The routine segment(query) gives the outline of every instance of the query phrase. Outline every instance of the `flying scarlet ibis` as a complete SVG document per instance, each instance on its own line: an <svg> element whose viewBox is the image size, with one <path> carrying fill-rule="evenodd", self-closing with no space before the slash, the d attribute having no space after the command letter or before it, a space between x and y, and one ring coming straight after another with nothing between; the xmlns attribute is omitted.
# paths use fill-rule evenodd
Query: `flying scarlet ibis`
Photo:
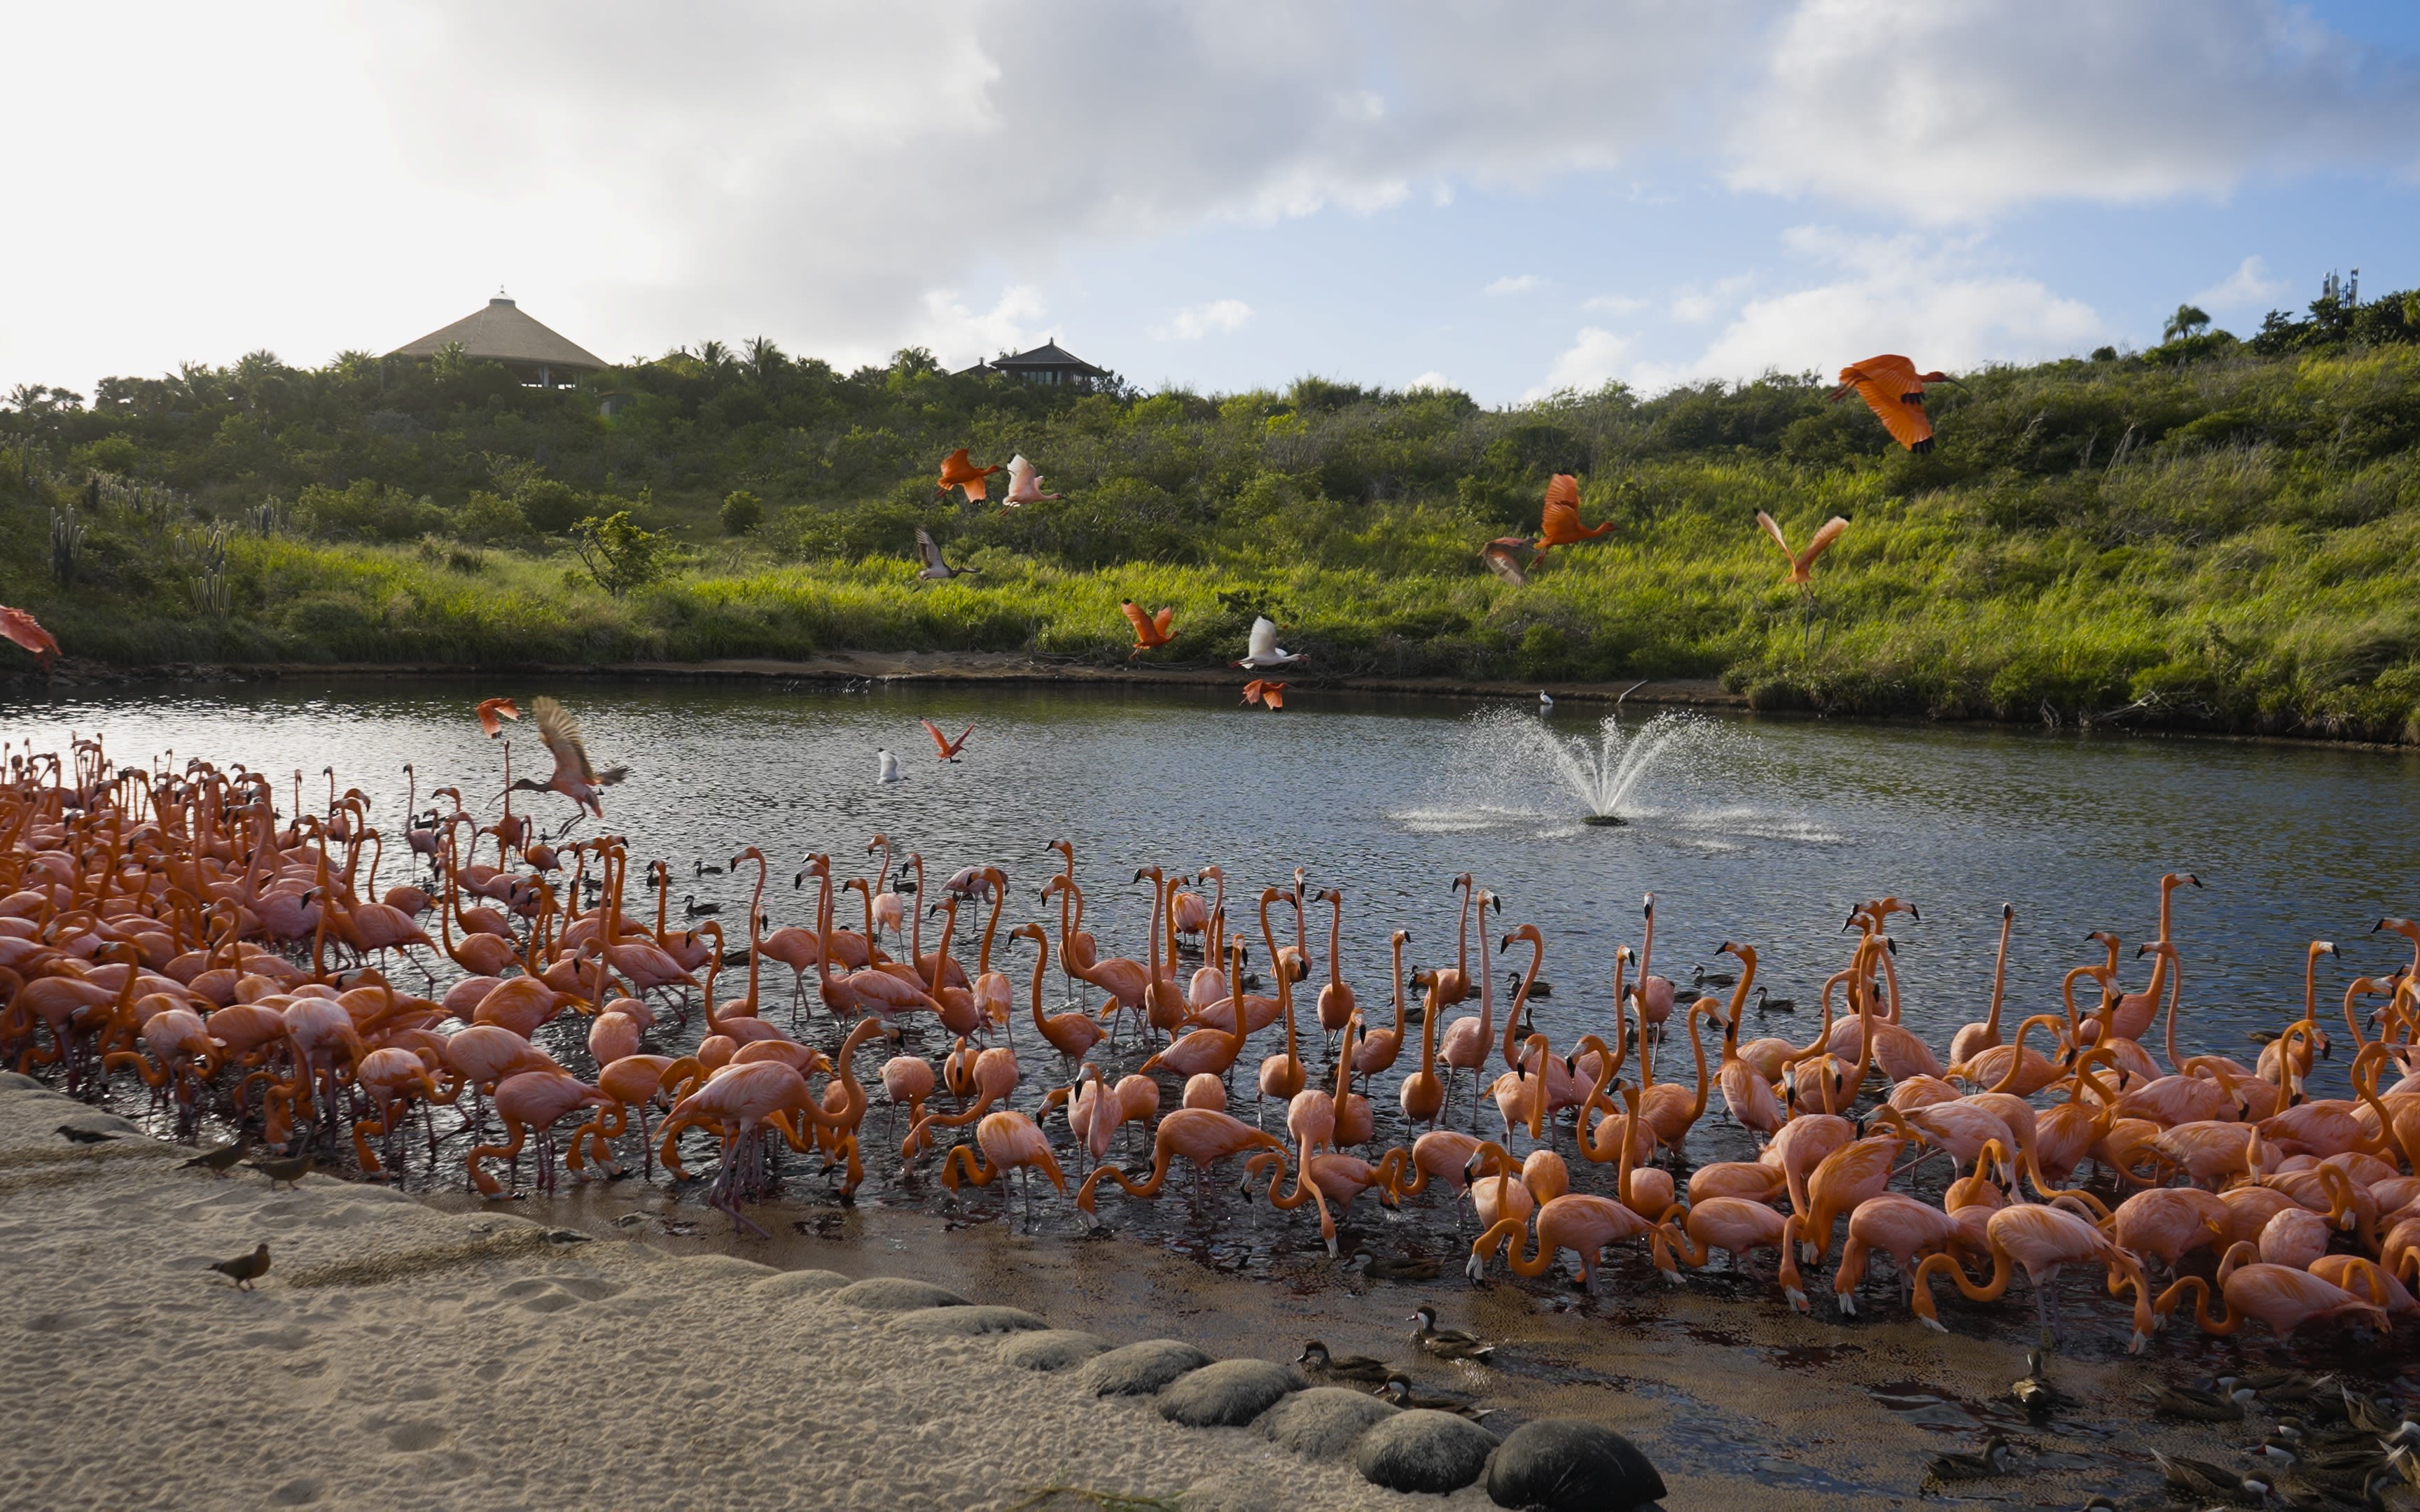
<svg viewBox="0 0 2420 1512"><path fill-rule="evenodd" d="M1896 440L1912 453L1928 453L1934 445L1932 425L1924 409L1924 391L1927 384L1957 381L1940 371L1919 373L1908 357L1885 353L1841 369L1838 385L1827 397L1836 404L1853 392L1860 395Z"/></svg>

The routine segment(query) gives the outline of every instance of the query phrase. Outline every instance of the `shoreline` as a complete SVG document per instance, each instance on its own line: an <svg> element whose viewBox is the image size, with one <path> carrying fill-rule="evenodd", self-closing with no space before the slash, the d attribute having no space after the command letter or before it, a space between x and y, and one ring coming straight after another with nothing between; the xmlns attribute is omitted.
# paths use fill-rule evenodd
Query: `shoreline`
<svg viewBox="0 0 2420 1512"><path fill-rule="evenodd" d="M316 1174L286 1191L243 1169L224 1180L179 1168L190 1149L13 1074L0 1081L0 1272L18 1302L0 1332L0 1361L23 1384L24 1449L0 1468L0 1505L353 1507L923 1506L1061 1512L1112 1504L1216 1512L1309 1507L1380 1512L1492 1507L1481 1486L1418 1501L1368 1485L1345 1460L1298 1457L1247 1428L1186 1428L1163 1421L1151 1397L1096 1398L1073 1370L1045 1374L1002 1360L1008 1335L970 1335L933 1314L887 1310L839 1289L875 1276L944 1286L980 1305L961 1317L1021 1308L1114 1343L1175 1336L1218 1357L1291 1361L1307 1334L1404 1359L1423 1390L1444 1389L1505 1410L1500 1422L1576 1417L1629 1434L1666 1476L1668 1505L1795 1508L1817 1499L1849 1512L1923 1505L1929 1458L1996 1428L2017 1440L2024 1467L1992 1489L2073 1505L2093 1490L2149 1488L2148 1445L2211 1458L2240 1451L2241 1428L2140 1420L2140 1389L2180 1363L2126 1359L2100 1339L2052 1365L2076 1411L2029 1424L2003 1403L2019 1350L2007 1340L1924 1332L1900 1314L1848 1324L1794 1316L1748 1278L1713 1271L1676 1289L1635 1280L1588 1300L1557 1284L1370 1283L1357 1290L1290 1273L1245 1276L1131 1237L1021 1230L985 1193L941 1213L779 1200L753 1207L772 1240L739 1239L712 1211L638 1184L568 1183L560 1196L494 1201L450 1190L419 1195ZM1421 1299L1499 1343L1495 1369L1429 1361L1404 1342L1404 1314ZM266 1239L271 1273L243 1293L207 1268ZM54 1132L65 1121L105 1137L73 1144Z"/></svg>
<svg viewBox="0 0 2420 1512"><path fill-rule="evenodd" d="M426 681L525 676L577 680L748 685L923 684L944 686L1234 688L1243 674L1223 665L1120 666L1036 657L1026 653L835 651L802 659L736 657L696 662L560 663L536 661L477 663L376 662L167 663L132 668L64 657L50 679L30 673L0 678L0 688L36 696L46 688L98 689L164 684L209 685L344 679ZM1900 714L1840 714L1803 708L1761 709L1714 678L1626 679L1606 682L1517 682L1444 677L1401 678L1349 676L1299 682L1302 692L1345 692L1387 696L1533 702L1542 689L1558 701L1595 706L1717 710L1769 718L1814 720L1856 725L2040 731L2042 722ZM2054 733L2415 754L2420 744L2330 736L2192 729L2157 724L2055 726Z"/></svg>

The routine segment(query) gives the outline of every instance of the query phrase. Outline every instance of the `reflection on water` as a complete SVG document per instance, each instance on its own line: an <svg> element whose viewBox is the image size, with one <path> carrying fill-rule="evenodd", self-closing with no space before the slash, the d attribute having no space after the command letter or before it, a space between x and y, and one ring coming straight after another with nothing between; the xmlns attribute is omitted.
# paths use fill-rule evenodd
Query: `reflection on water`
<svg viewBox="0 0 2420 1512"><path fill-rule="evenodd" d="M990 860L1008 870L1021 903L1053 865L1046 841L1072 839L1103 951L1142 953L1150 889L1127 883L1137 866L1222 864L1240 893L1308 868L1311 886L1344 888L1344 972L1373 1016L1386 1016L1386 932L1411 930L1410 963L1437 963L1455 949L1452 874L1468 870L1505 899L1504 925L1540 925L1557 996L1536 1005L1539 1027L1560 1043L1606 1023L1612 947L1637 940L1639 895L1659 895L1658 963L1678 980L1728 938L1757 946L1763 983L1811 1007L1821 980L1844 962L1839 922L1854 901L1888 892L1917 901L1924 918L1897 927L1908 1023L1937 1045L1987 1004L2000 903L2017 904L2008 1020L2056 1006L2059 973L2092 954L2086 933L2113 928L2133 944L2152 932L2159 872L2189 868L2210 887L2177 899L2186 1007L2179 1046L2243 1056L2247 1033L2300 1010L2304 944L2333 937L2345 953L2322 972L2325 1003L2356 973L2391 970L2409 948L2367 932L2380 916L2419 910L2420 757L2369 750L1697 716L1630 791L1624 828L1583 828L1579 798L1534 769L1476 767L1504 722L1540 723L1528 709L1472 718L1471 702L1309 695L1280 716L1235 709L1221 692L895 686L854 694L576 682L553 687L585 721L592 756L634 768L607 807L637 856L721 863L742 843L762 843L775 861L774 922L808 923L813 895L786 888L799 856L826 849L845 865L881 829L942 871ZM516 678L456 683L272 685L130 694L0 709L0 734L47 748L101 730L119 761L173 750L283 773L328 766L375 796L374 820L393 826L411 762L427 788L458 780L478 807L502 788L501 744L484 741L467 712L476 695L537 692ZM961 763L936 762L917 719L976 729ZM746 902L742 878L705 875L680 887L726 906ZM905 781L877 784L875 750L902 752ZM512 732L524 771L543 756L526 727ZM540 794L535 810L550 823L569 817L567 802ZM2314 1092L2342 1084L2341 1056L2315 1080Z"/></svg>

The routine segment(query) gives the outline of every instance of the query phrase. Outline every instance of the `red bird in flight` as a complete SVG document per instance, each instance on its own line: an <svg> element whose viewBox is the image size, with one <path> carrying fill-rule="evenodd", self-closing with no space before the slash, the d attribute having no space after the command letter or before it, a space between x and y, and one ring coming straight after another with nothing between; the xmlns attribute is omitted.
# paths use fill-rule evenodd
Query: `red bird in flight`
<svg viewBox="0 0 2420 1512"><path fill-rule="evenodd" d="M1940 371L1919 373L1909 358L1885 353L1841 369L1838 385L1827 397L1836 404L1854 391L1862 397L1893 438L1911 453L1927 453L1934 446L1933 427L1924 409L1924 388L1929 384L1958 381Z"/></svg>
<svg viewBox="0 0 2420 1512"><path fill-rule="evenodd" d="M953 742L942 730L928 719L923 719L922 723L938 748L938 759L946 762L957 761L974 726L971 722Z"/></svg>
<svg viewBox="0 0 2420 1512"><path fill-rule="evenodd" d="M1121 604L1122 610L1132 625L1137 640L1128 659L1167 644L1172 638L1172 608L1162 608L1155 615L1148 615L1133 601L1125 601Z"/></svg>

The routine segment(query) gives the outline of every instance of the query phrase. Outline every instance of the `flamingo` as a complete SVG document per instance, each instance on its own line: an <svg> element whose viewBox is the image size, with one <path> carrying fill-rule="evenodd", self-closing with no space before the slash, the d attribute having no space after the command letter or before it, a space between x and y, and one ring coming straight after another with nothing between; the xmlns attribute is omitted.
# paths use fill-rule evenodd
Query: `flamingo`
<svg viewBox="0 0 2420 1512"><path fill-rule="evenodd" d="M485 734L492 740L503 733L504 719L518 720L522 717L515 701L509 698L491 698L479 702L475 710L476 717Z"/></svg>
<svg viewBox="0 0 2420 1512"><path fill-rule="evenodd" d="M53 659L61 653L55 639L28 611L0 605L0 636L34 656L43 670L47 671Z"/></svg>
<svg viewBox="0 0 2420 1512"><path fill-rule="evenodd" d="M937 748L937 760L954 763L959 760L967 741L975 726L972 721L954 739L946 735L940 728L928 718L920 721Z"/></svg>
<svg viewBox="0 0 2420 1512"><path fill-rule="evenodd" d="M2058 1207L2023 1202L1993 1212L1985 1225L1985 1242L1994 1262L1991 1278L1980 1286L1970 1281L1954 1257L1938 1253L1920 1262L1914 1282L1916 1310L1921 1321L1937 1332L1947 1332L1938 1318L1930 1284L1932 1275L1947 1272L1963 1296L1972 1301L1995 1301L2005 1295L2016 1267L2023 1267L2033 1290L2040 1331L2046 1338L2055 1334L2055 1304L2052 1288L2060 1270L2071 1264L2095 1263L2107 1267L2113 1295L2127 1284L2134 1290L2134 1327L2128 1352L2139 1352L2155 1326L2153 1307L2140 1261L2094 1225Z"/></svg>
<svg viewBox="0 0 2420 1512"><path fill-rule="evenodd" d="M582 810L602 820L601 791L623 781L630 771L627 765L617 765L599 771L593 766L585 751L579 721L554 699L541 695L533 706L541 739L555 760L554 771L544 783L524 778L508 785L507 791L554 791L570 798Z"/></svg>
<svg viewBox="0 0 2420 1512"><path fill-rule="evenodd" d="M1390 955L1392 965L1394 1026L1365 1033L1352 1058L1355 1071L1365 1078L1377 1075L1391 1068L1400 1056L1403 1047L1406 1015L1405 990L1403 967L1403 949L1411 937L1407 931L1396 930L1390 934Z"/></svg>
<svg viewBox="0 0 2420 1512"><path fill-rule="evenodd" d="M2391 1319L2380 1303L2347 1290L2304 1271L2261 1261L2256 1245L2240 1242L2231 1246L2222 1260L2216 1279L2223 1310L2215 1318L2210 1313L2211 1283L2200 1276L2184 1276L2161 1295L2157 1306L2163 1318L2192 1292L2195 1319L2206 1334L2234 1335L2248 1318L2266 1322L2282 1345L2301 1327L2341 1317L2357 1317L2370 1322L2383 1335L2391 1333Z"/></svg>
<svg viewBox="0 0 2420 1512"><path fill-rule="evenodd" d="M1531 564L1534 568L1554 547L1578 544L1604 536L1616 529L1613 521L1606 520L1593 527L1583 526L1579 517L1579 483L1575 475L1558 473L1550 479L1544 499L1539 534L1528 544L1534 554Z"/></svg>
<svg viewBox="0 0 2420 1512"><path fill-rule="evenodd" d="M1839 371L1839 385L1826 396L1835 404L1854 392L1865 401L1895 440L1911 453L1925 453L1933 449L1933 428L1924 409L1924 389L1929 384L1957 381L1940 371L1918 373L1914 363L1904 356L1886 354L1867 359Z"/></svg>
<svg viewBox="0 0 2420 1512"><path fill-rule="evenodd" d="M1147 651L1155 650L1169 643L1173 639L1172 621L1173 608L1164 607L1149 616L1133 601L1125 601L1119 606L1133 627L1136 642L1129 655L1130 661Z"/></svg>
<svg viewBox="0 0 2420 1512"><path fill-rule="evenodd" d="M1077 1200L1079 1217L1089 1227L1096 1227L1094 1190L1104 1179L1114 1182L1129 1196L1151 1198L1159 1196L1174 1159L1185 1159L1204 1176L1212 1165L1248 1149L1278 1150L1281 1165L1285 1146L1275 1136L1240 1121L1227 1114L1210 1109L1183 1107L1162 1118L1155 1134L1153 1168L1147 1180L1137 1181L1113 1165L1098 1165L1079 1189Z"/></svg>
<svg viewBox="0 0 2420 1512"><path fill-rule="evenodd" d="M1041 476L1033 464L1021 455L1013 455L1007 466L1011 481L1008 490L1002 501L1003 511L1031 503L1063 500L1064 494L1041 492Z"/></svg>
<svg viewBox="0 0 2420 1512"><path fill-rule="evenodd" d="M953 486L962 489L966 500L971 503L984 502L986 498L986 480L990 474L1003 471L1002 465L979 466L970 461L970 448L961 447L949 454L942 462L936 486L936 497L945 496Z"/></svg>
<svg viewBox="0 0 2420 1512"><path fill-rule="evenodd" d="M1038 1169L1062 1195L1066 1195L1066 1180L1046 1138L1029 1116L1012 1109L988 1113L978 1125L974 1150L962 1144L953 1148L940 1171L941 1180L954 1194L963 1180L987 1186L1010 1169L1019 1170L1029 1219L1032 1214L1031 1175Z"/></svg>
<svg viewBox="0 0 2420 1512"><path fill-rule="evenodd" d="M1833 546L1852 522L1844 516L1833 516L1819 528L1803 549L1793 552L1780 525L1766 512L1759 509L1754 517L1784 557L1788 568L1784 580L1785 585L1807 587L1811 584L1811 570L1816 560Z"/></svg>

